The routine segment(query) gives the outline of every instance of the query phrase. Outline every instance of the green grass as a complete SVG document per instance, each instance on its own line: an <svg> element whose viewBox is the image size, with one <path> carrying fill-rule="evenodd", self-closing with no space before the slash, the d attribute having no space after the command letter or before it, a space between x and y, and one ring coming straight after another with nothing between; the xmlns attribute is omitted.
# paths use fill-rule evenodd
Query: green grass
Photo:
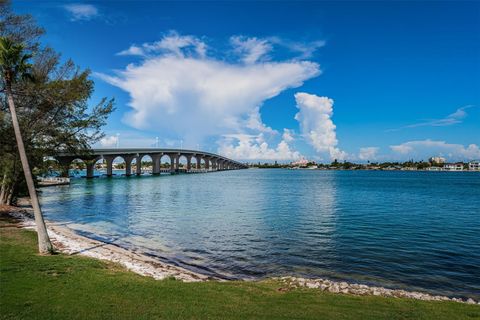
<svg viewBox="0 0 480 320"><path fill-rule="evenodd" d="M33 232L9 226L3 218L0 225L0 319L224 319L450 319L480 319L480 307L452 302L429 302L406 299L338 295L321 292L317 290L299 289L284 292L278 290L282 285L276 281L254 282L228 282L184 283L170 279L158 281L128 272L118 265L78 256L55 255L51 256L40 256L36 254L36 236Z"/></svg>

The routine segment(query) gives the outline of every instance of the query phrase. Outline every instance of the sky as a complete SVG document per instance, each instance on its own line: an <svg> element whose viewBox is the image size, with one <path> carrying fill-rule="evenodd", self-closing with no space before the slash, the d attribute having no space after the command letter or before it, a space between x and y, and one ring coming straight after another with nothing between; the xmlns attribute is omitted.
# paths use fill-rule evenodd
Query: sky
<svg viewBox="0 0 480 320"><path fill-rule="evenodd" d="M81 67L91 69L96 89L90 101L93 106L103 97L115 98L116 108L105 128L106 135L95 147L167 147L205 150L243 161L270 161L289 162L303 158L326 163L335 159L359 162L425 160L432 156L444 156L450 161L480 159L480 2L418 1L329 2L323 1L202 2L130 1L14 1L13 8L16 13L31 13L47 31L41 42L62 53L64 59L70 58Z"/></svg>

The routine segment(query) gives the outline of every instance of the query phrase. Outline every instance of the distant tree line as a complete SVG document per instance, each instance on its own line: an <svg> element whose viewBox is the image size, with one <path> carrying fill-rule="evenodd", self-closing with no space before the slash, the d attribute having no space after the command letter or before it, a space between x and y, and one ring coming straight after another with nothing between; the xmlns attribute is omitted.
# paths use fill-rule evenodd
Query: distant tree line
<svg viewBox="0 0 480 320"><path fill-rule="evenodd" d="M419 170L423 170L432 167L437 167L442 168L446 164L424 161L422 160L418 161L410 160L403 162L378 162L356 163L348 161L339 161L335 159L330 163L318 163L311 161L303 165L294 165L290 163L286 163L280 164L276 162L272 163L265 162L263 163L258 162L249 164L250 167L261 168L310 168L315 167L321 169L350 170L381 169L379 170L392 169L413 168ZM468 168L468 164L464 164L464 168Z"/></svg>

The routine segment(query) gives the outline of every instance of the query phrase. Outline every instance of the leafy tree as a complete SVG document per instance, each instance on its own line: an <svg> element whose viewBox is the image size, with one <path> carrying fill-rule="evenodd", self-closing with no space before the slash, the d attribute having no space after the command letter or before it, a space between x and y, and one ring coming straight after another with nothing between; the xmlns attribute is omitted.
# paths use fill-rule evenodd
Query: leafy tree
<svg viewBox="0 0 480 320"><path fill-rule="evenodd" d="M60 150L88 153L91 145L104 136L101 130L113 108L113 100L103 99L92 107L88 102L93 92L94 84L89 77L91 71L79 69L70 59L62 63L60 55L50 48L40 46L39 37L44 31L35 25L32 18L27 15L16 15L12 13L8 2L0 2L0 34L5 44L9 46L10 53L2 63L2 75L0 81L0 181L1 185L0 204L14 204L17 196L26 194L29 189L20 157L21 148L16 143L16 132L12 123L14 117L8 102L11 98L14 102L19 131L22 135L25 152L34 175L47 170L51 163L44 162L45 156L53 156ZM5 70L15 71L14 81L8 80ZM28 70L34 81L27 81L21 77ZM11 58L16 55L17 63L12 65Z"/></svg>
<svg viewBox="0 0 480 320"><path fill-rule="evenodd" d="M10 1L6 0L0 0L0 37L6 37L15 43L21 43L24 45L25 49L34 53L38 50L40 45L38 41L39 37L44 34L44 29L36 25L32 16L27 14L25 15L17 15L11 11Z"/></svg>
<svg viewBox="0 0 480 320"><path fill-rule="evenodd" d="M421 161L416 163L416 166L418 170L423 170L431 166L429 162L425 162Z"/></svg>

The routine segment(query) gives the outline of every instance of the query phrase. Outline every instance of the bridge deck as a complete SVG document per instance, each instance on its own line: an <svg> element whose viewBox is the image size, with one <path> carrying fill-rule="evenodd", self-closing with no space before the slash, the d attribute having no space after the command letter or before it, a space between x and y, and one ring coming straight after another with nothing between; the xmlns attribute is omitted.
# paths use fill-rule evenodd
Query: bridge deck
<svg viewBox="0 0 480 320"><path fill-rule="evenodd" d="M92 178L96 161L103 159L107 165L107 176L112 176L113 172L113 160L118 157L124 158L126 166L126 176L132 175L132 162L135 158L136 163L141 163L143 156L148 156L152 159L153 165L153 174L159 174L165 170L160 167L161 158L166 154L170 159L170 167L167 171L172 173L179 172L180 168L180 157L185 157L187 161L185 172L198 172L202 170L206 172L224 170L230 170L245 169L249 166L239 162L213 153L195 150L164 148L117 148L113 149L91 149L87 154L75 154L64 152L59 152L54 157L65 167L69 166L72 161L76 159L81 159L86 163L87 169L87 177ZM196 158L196 164L194 169L191 162L192 158ZM141 174L141 166L135 170L137 175ZM202 159L204 163L203 168L201 163ZM66 173L68 176L68 168Z"/></svg>

